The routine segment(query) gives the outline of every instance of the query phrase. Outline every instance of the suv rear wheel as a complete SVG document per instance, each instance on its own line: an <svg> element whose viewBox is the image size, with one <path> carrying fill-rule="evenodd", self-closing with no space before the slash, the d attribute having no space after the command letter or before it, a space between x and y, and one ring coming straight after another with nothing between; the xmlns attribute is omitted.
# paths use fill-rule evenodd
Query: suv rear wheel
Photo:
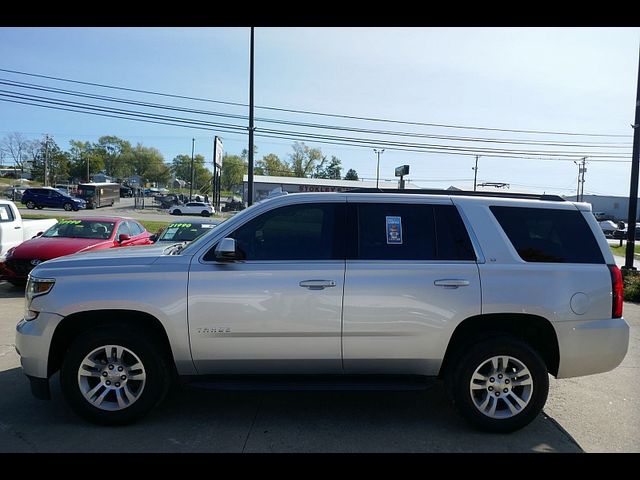
<svg viewBox="0 0 640 480"><path fill-rule="evenodd" d="M157 347L146 332L130 329L125 325L101 327L83 333L74 340L63 362L60 378L63 394L72 408L77 414L94 423L105 425L113 425L130 423L144 416L166 396L170 382L169 369L165 360Z"/></svg>
<svg viewBox="0 0 640 480"><path fill-rule="evenodd" d="M64 203L63 207L65 211L69 211L73 210L73 205L69 202L65 202L67 203Z"/></svg>
<svg viewBox="0 0 640 480"><path fill-rule="evenodd" d="M547 399L549 383L546 365L537 352L527 344L513 337L507 336L497 336L478 343L459 358L450 381L454 403L462 416L475 426L483 430L495 432L508 432L517 430L529 424L540 413Z"/></svg>

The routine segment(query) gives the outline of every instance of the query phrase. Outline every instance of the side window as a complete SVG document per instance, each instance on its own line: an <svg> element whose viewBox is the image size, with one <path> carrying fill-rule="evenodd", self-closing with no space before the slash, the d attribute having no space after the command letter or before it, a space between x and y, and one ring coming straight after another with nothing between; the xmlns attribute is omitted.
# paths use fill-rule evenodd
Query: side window
<svg viewBox="0 0 640 480"><path fill-rule="evenodd" d="M327 260L344 258L344 245L343 204L328 203L326 204L304 204L282 207L265 213L243 225L229 236L236 240L238 255L245 260ZM203 259L214 260L214 248Z"/></svg>
<svg viewBox="0 0 640 480"><path fill-rule="evenodd" d="M131 236L131 232L130 230L127 222L122 222L119 226L115 238L118 239L121 234L126 234Z"/></svg>
<svg viewBox="0 0 640 480"><path fill-rule="evenodd" d="M440 260L476 260L475 253L465 226L456 207L452 205L434 205L434 212L436 227L436 235L437 257Z"/></svg>
<svg viewBox="0 0 640 480"><path fill-rule="evenodd" d="M0 205L0 222L11 222L14 220L14 216L12 211L9 205L3 204L5 205Z"/></svg>
<svg viewBox="0 0 640 480"><path fill-rule="evenodd" d="M491 206L491 210L521 258L528 262L581 263L597 264L604 263L604 258L589 226L579 211L536 208Z"/></svg>
<svg viewBox="0 0 640 480"><path fill-rule="evenodd" d="M355 258L366 260L437 260L433 205L423 204L394 204L362 203L357 206L358 213L357 249Z"/></svg>
<svg viewBox="0 0 640 480"><path fill-rule="evenodd" d="M144 230L142 226L136 222L132 221L131 221L129 222L128 222L132 237L133 236L140 235Z"/></svg>

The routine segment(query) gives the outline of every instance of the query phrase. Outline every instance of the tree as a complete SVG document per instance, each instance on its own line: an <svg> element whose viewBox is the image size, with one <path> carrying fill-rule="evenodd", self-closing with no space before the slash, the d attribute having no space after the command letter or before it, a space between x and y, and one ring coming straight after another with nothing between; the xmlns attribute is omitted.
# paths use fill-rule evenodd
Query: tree
<svg viewBox="0 0 640 480"><path fill-rule="evenodd" d="M289 168L295 177L307 177L311 175L314 170L321 169L327 159L322 155L322 151L317 148L311 148L307 146L302 142L295 142L292 146L294 152L290 155Z"/></svg>
<svg viewBox="0 0 640 480"><path fill-rule="evenodd" d="M243 175L247 173L247 163L240 156L225 154L222 159L221 178L220 176L221 187L226 190L231 190L235 187L242 184L243 180Z"/></svg>
<svg viewBox="0 0 640 480"><path fill-rule="evenodd" d="M341 164L341 160L333 155L329 164L324 167L317 167L314 175L316 178L333 179L341 179L341 173L342 169Z"/></svg>
<svg viewBox="0 0 640 480"><path fill-rule="evenodd" d="M35 180L48 183L50 185L60 182L66 183L69 179L70 169L70 156L67 152L63 152L52 138L46 135L38 144L34 152L34 156L32 162L32 175ZM45 182L45 172L47 178Z"/></svg>
<svg viewBox="0 0 640 480"><path fill-rule="evenodd" d="M172 169L176 177L189 183L192 181L191 174L191 156L189 155L182 154L175 157L172 162ZM200 154L194 155L194 183L193 188L209 185L212 173L205 167L205 158Z"/></svg>
<svg viewBox="0 0 640 480"><path fill-rule="evenodd" d="M140 176L144 179L157 185L163 185L169 182L171 175L170 167L164 161L162 154L156 148L150 147L145 147L139 143L129 152L125 151L121 156L121 160L127 160L130 155L131 160L128 162L134 173ZM202 157L202 163L205 161Z"/></svg>
<svg viewBox="0 0 640 480"><path fill-rule="evenodd" d="M346 174L344 178L344 180L352 180L356 181L360 179L359 178L357 172L353 169L349 169Z"/></svg>
<svg viewBox="0 0 640 480"><path fill-rule="evenodd" d="M19 133L15 132L6 135L0 143L0 148L4 157L8 158L12 162L14 166L22 172L24 172L25 164L28 161L32 159L32 153L35 147L38 142L28 140Z"/></svg>
<svg viewBox="0 0 640 480"><path fill-rule="evenodd" d="M291 176L293 175L287 163L280 160L278 156L274 154L268 154L258 161L254 171L255 174L260 175L283 176Z"/></svg>
<svg viewBox="0 0 640 480"><path fill-rule="evenodd" d="M132 146L129 142L118 137L109 135L100 137L94 146L94 150L101 155L104 163L104 174L114 177L122 178L130 174L130 168L127 164L127 160L131 159Z"/></svg>
<svg viewBox="0 0 640 480"><path fill-rule="evenodd" d="M100 172L104 169L104 162L102 154L94 148L94 144L77 140L70 140L70 148L68 153L70 161L70 176L82 182L86 182L90 181L90 175ZM87 162L89 167L87 170Z"/></svg>

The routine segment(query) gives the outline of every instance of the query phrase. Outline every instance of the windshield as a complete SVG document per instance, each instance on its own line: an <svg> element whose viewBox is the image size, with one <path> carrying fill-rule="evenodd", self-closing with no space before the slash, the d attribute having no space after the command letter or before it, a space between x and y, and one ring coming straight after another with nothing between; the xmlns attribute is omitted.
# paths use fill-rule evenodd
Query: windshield
<svg viewBox="0 0 640 480"><path fill-rule="evenodd" d="M53 237L97 239L105 240L110 238L115 226L115 222L111 222L95 220L61 220L42 234L42 237Z"/></svg>
<svg viewBox="0 0 640 480"><path fill-rule="evenodd" d="M157 241L160 242L176 242L191 241L214 228L217 225L213 223L204 223L200 224L194 223L172 223L163 231Z"/></svg>

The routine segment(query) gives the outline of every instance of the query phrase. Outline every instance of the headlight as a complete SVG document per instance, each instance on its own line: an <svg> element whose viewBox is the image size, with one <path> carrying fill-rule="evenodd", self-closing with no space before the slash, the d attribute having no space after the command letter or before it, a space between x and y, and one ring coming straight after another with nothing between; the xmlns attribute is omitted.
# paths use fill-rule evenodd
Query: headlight
<svg viewBox="0 0 640 480"><path fill-rule="evenodd" d="M12 256L14 251L15 251L16 247L13 247L8 250L2 255L0 257L0 261L4 261L8 259Z"/></svg>
<svg viewBox="0 0 640 480"><path fill-rule="evenodd" d="M25 291L25 313L24 318L27 320L34 320L37 316L38 312L30 310L31 303L34 298L49 293L55 284L55 279L45 279L35 278L29 275Z"/></svg>

